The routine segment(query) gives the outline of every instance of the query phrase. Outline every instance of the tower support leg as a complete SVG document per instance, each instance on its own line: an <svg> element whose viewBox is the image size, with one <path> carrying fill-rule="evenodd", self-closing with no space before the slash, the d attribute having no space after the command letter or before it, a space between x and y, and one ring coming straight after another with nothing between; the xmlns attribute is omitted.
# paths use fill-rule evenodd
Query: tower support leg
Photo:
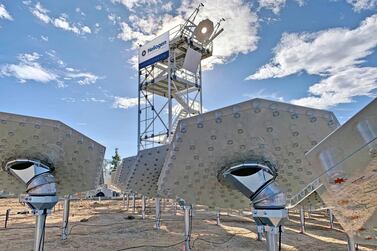
<svg viewBox="0 0 377 251"><path fill-rule="evenodd" d="M129 208L129 194L127 193L126 197L126 201L127 207L126 207L128 212Z"/></svg>
<svg viewBox="0 0 377 251"><path fill-rule="evenodd" d="M64 198L64 203L63 220L62 233L61 238L62 240L66 240L68 236L68 227L69 221L70 203L70 195L69 195Z"/></svg>

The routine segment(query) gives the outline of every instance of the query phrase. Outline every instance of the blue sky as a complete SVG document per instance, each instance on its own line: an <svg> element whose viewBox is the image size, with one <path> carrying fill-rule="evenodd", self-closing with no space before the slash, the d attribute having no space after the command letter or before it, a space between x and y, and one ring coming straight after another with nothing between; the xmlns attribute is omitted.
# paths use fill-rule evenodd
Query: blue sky
<svg viewBox="0 0 377 251"><path fill-rule="evenodd" d="M0 0L0 111L57 119L82 132L107 147L107 158L112 155L117 146L120 150L121 157L125 157L136 154L137 113L136 100L137 95L136 60L136 46L145 42L182 22L200 2L196 0L170 1L154 0L28 1ZM257 0L253 1L233 0L207 0L201 14L201 18L209 17L216 21L223 17L227 20L224 24L225 31L215 42L214 57L204 62L203 103L206 110L211 110L257 97L272 99L308 106L332 110L342 123L373 99L376 93L377 83L377 56L375 52L377 44L377 0Z"/></svg>

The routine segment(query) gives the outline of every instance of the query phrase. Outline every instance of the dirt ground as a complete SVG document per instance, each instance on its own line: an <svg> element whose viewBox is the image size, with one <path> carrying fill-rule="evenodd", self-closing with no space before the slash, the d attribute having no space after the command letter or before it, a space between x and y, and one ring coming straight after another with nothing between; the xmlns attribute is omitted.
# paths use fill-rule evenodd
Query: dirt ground
<svg viewBox="0 0 377 251"><path fill-rule="evenodd" d="M68 240L61 241L61 232L63 209L63 201L59 202L47 220L45 250L108 250L112 251L123 250L183 250L183 211L178 208L176 216L173 212L172 204L164 201L161 226L160 230L154 230L154 202L150 199L147 205L147 219L141 220L139 201L134 214L132 208L127 209L121 200L104 200L100 201L82 200L76 200L71 203L69 232ZM192 242L193 250L265 250L265 242L257 241L256 225L246 211L242 213L236 211L222 212L220 226L216 226L216 212L208 210L204 207L196 207L193 215ZM306 234L299 234L299 218L297 212L290 212L290 219L287 223L282 238L282 250L303 250L307 251L322 250L346 250L346 236L340 229L339 225L335 224L335 229L329 229L327 215L323 212L312 213L306 221ZM19 203L17 199L0 199L0 250L32 250L33 244L35 217L30 214L16 214L29 211L27 207ZM9 207L11 211L7 229L4 228L5 212ZM359 250L377 250L372 247L363 247L359 246ZM130 215L134 215L136 219L126 219Z"/></svg>

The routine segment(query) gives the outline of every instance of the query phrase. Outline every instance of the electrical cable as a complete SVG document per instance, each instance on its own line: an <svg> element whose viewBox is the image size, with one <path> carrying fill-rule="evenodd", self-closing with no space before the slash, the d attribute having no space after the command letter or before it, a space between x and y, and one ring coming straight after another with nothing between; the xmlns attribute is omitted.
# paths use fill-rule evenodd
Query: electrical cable
<svg viewBox="0 0 377 251"><path fill-rule="evenodd" d="M128 247L123 249L119 249L116 251L121 251L134 249L141 248L168 248L176 246L185 242L187 240L182 240L184 241L180 241L180 242L169 245L143 245Z"/></svg>
<svg viewBox="0 0 377 251"><path fill-rule="evenodd" d="M238 232L231 234L224 234L226 235L230 235L232 236L225 241L221 242L216 242L205 239L200 237L200 233L199 235L193 242L192 248L193 247L194 247L196 241L200 240L208 243L214 245L222 245L228 242L238 235L239 234L244 234L251 233L254 231L249 231L245 232Z"/></svg>
<svg viewBox="0 0 377 251"><path fill-rule="evenodd" d="M4 228L5 229L0 229L0 231L14 230L18 230L31 229L35 229L35 226L31 226L33 227L10 227L12 228L7 227L6 229ZM60 226L46 226L46 228L60 228Z"/></svg>
<svg viewBox="0 0 377 251"><path fill-rule="evenodd" d="M73 224L70 229L68 233L68 235L70 235L72 231L72 229L78 226L84 226L105 227L115 225L123 224L127 222L128 223L137 223L138 221L131 222L129 221L123 221L121 222L117 221L117 222L105 224L95 224L79 223ZM154 220L143 220L143 222L154 222Z"/></svg>

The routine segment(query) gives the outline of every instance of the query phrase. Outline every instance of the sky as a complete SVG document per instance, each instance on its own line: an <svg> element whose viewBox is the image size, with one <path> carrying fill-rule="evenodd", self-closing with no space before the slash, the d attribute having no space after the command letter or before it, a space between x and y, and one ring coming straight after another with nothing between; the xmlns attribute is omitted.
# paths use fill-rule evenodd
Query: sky
<svg viewBox="0 0 377 251"><path fill-rule="evenodd" d="M342 124L377 96L377 0L209 0L205 1L191 0L174 1L152 0L99 0L33 1L0 0L0 111L59 120L88 136L107 147L106 157L110 158L117 147L122 158L135 155L137 150L137 47L183 22L202 1L204 6L200 12L200 19L209 18L216 22L223 17L226 21L222 23L225 30L214 42L214 56L203 62L203 107L208 111L259 97L333 111Z"/></svg>

